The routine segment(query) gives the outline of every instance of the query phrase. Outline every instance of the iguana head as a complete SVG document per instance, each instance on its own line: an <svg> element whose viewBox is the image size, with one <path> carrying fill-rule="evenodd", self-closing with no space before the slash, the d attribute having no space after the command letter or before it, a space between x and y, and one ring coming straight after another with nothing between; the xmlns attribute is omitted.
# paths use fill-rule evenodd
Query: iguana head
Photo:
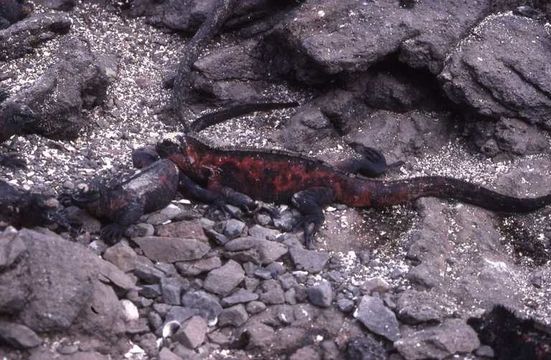
<svg viewBox="0 0 551 360"><path fill-rule="evenodd" d="M89 184L79 184L76 191L71 194L71 201L73 205L80 207L85 207L99 200L101 196L101 186L93 182Z"/></svg>

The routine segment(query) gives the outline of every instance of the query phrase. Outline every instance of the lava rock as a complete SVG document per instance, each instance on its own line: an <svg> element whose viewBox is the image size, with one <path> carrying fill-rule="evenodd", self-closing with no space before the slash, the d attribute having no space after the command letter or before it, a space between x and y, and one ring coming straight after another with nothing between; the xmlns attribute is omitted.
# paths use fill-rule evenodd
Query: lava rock
<svg viewBox="0 0 551 360"><path fill-rule="evenodd" d="M381 344L375 339L369 335L364 336L352 338L347 344L346 353L347 359L352 360L363 360L365 359L382 360L387 358L386 352Z"/></svg>
<svg viewBox="0 0 551 360"><path fill-rule="evenodd" d="M314 286L307 288L307 293L310 303L317 306L322 307L328 307L331 305L333 298L333 293L331 285L329 282L325 280Z"/></svg>
<svg viewBox="0 0 551 360"><path fill-rule="evenodd" d="M394 342L396 348L405 359L424 359L428 358L439 359L443 359L455 354L462 353L469 353L477 349L480 345L476 332L461 319L448 319L438 326L421 330L408 335L406 337Z"/></svg>
<svg viewBox="0 0 551 360"><path fill-rule="evenodd" d="M236 292L229 296L222 299L221 303L223 307L231 306L242 303L247 303L258 299L259 295L248 290L244 289L238 289Z"/></svg>
<svg viewBox="0 0 551 360"><path fill-rule="evenodd" d="M4 321L0 321L0 341L13 347L19 349L26 349L33 348L39 346L42 342L41 338L32 330L26 326L18 324L8 322Z"/></svg>
<svg viewBox="0 0 551 360"><path fill-rule="evenodd" d="M227 295L244 280L245 274L240 264L230 259L226 264L219 268L213 270L209 272L204 282L203 287L210 292L220 295Z"/></svg>
<svg viewBox="0 0 551 360"><path fill-rule="evenodd" d="M486 19L462 42L462 46L455 49L450 55L442 72L439 77L443 84L443 88L450 99L459 104L466 105L482 115L498 119L502 117L520 119L532 124L539 124L551 130L551 121L547 115L551 106L551 99L548 95L551 91L549 86L551 73L547 60L551 55L551 50L548 45L548 35L542 24L525 17L508 14L500 14Z"/></svg>
<svg viewBox="0 0 551 360"><path fill-rule="evenodd" d="M276 338L275 330L271 327L262 323L254 321L256 322L250 322L246 324L242 331L241 336L246 338L248 340L246 346L247 349L264 348L271 346Z"/></svg>
<svg viewBox="0 0 551 360"><path fill-rule="evenodd" d="M248 314L245 308L242 304L239 304L225 309L220 313L218 325L221 326L232 326L237 327L243 325L248 319Z"/></svg>
<svg viewBox="0 0 551 360"><path fill-rule="evenodd" d="M289 251L291 258L295 266L298 270L302 270L307 271L311 273L317 273L321 271L325 266L329 260L329 254L325 252L310 250L303 249L298 247L291 247Z"/></svg>
<svg viewBox="0 0 551 360"><path fill-rule="evenodd" d="M287 253L287 247L279 242L265 240L250 236L248 237L243 237L232 240L225 244L224 247L226 251L233 252L232 256L236 256L243 251L254 250L248 252L248 257L256 263L264 265L269 264L278 259Z"/></svg>
<svg viewBox="0 0 551 360"><path fill-rule="evenodd" d="M81 329L95 332L107 337L122 332L124 328L122 311L117 297L111 287L103 284L103 282L132 286L132 281L113 265L100 259L88 249L80 245L63 239L56 235L47 235L24 229L14 233L8 230L0 234L0 244L9 239L19 239L25 244L25 255L16 265L6 269L0 273L0 300L0 312L9 313L13 320L37 332L50 331L62 331L72 326L76 330Z"/></svg>
<svg viewBox="0 0 551 360"><path fill-rule="evenodd" d="M169 237L188 238L198 240L204 242L208 242L208 239L205 234L201 222L197 220L193 220L189 221L180 221L161 225L156 228L156 236Z"/></svg>
<svg viewBox="0 0 551 360"><path fill-rule="evenodd" d="M193 316L183 324L177 332L173 336L175 340L181 343L185 346L191 349L195 349L204 342L206 338L207 328L207 324L205 320L199 316Z"/></svg>
<svg viewBox="0 0 551 360"><path fill-rule="evenodd" d="M24 56L25 54L33 52L35 47L60 35L68 32L71 26L72 22L70 18L64 14L50 13L42 13L40 14L35 14L3 30L0 30L0 61L12 60Z"/></svg>
<svg viewBox="0 0 551 360"><path fill-rule="evenodd" d="M99 56L91 51L88 44L75 38L70 38L62 43L58 51L58 59L56 63L48 68L45 73L30 86L14 95L4 102L0 108L0 116L17 116L31 112L33 121L26 125L25 131L29 133L35 133L56 139L75 139L85 123L81 113L83 109L90 109L102 103L106 96L107 88L115 71L114 66L106 57Z"/></svg>
<svg viewBox="0 0 551 360"><path fill-rule="evenodd" d="M400 337L399 324L394 313L383 304L382 300L376 297L368 296L364 296L361 301L354 315L359 320L371 331L392 341L396 341Z"/></svg>
<svg viewBox="0 0 551 360"><path fill-rule="evenodd" d="M208 272L214 269L221 267L222 263L220 257L216 256L212 256L206 258L193 261L181 262L176 262L175 265L179 273L183 276L195 276L205 272Z"/></svg>
<svg viewBox="0 0 551 360"><path fill-rule="evenodd" d="M270 305L277 304L283 304L285 301L285 294L278 281L274 280L266 280L261 283L260 288L261 291L260 296L260 301Z"/></svg>
<svg viewBox="0 0 551 360"><path fill-rule="evenodd" d="M401 321L408 324L416 324L424 322L440 322L446 314L443 304L438 302L433 293L413 290L407 290L401 293L396 304L397 306L397 314Z"/></svg>
<svg viewBox="0 0 551 360"><path fill-rule="evenodd" d="M197 291L193 292L188 292L182 296L182 305L186 307L194 310L196 314L197 314L208 320L209 324L214 323L221 312L222 311L222 307L216 297L203 291Z"/></svg>
<svg viewBox="0 0 551 360"><path fill-rule="evenodd" d="M364 71L374 64L383 60L393 53L400 53L400 59L415 68L426 68L435 74L439 73L447 54L461 39L465 33L477 23L479 19L490 11L491 1L482 1L475 4L467 4L462 1L419 2L411 9L401 8L398 2L357 2L352 0L342 1L333 0L315 1L305 1L303 5L288 13L285 19L263 41L263 58L267 60L274 73L291 76L300 81L310 84L317 84L328 81L335 74ZM449 18L454 18L454 26L450 26Z"/></svg>
<svg viewBox="0 0 551 360"><path fill-rule="evenodd" d="M162 261L172 263L182 261L196 260L201 258L210 251L210 246L204 242L193 239L189 239L166 237L143 237L139 238L134 238L133 241L140 246L146 256L152 260L157 261Z"/></svg>
<svg viewBox="0 0 551 360"><path fill-rule="evenodd" d="M103 255L104 259L112 263L116 266L121 270L127 272L134 270L136 265L137 254L130 246L123 242L119 242L106 250Z"/></svg>

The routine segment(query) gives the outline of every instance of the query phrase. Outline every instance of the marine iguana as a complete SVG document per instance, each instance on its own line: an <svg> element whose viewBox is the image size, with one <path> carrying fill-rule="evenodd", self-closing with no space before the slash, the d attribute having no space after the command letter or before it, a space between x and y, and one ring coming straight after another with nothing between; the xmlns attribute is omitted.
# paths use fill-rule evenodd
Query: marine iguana
<svg viewBox="0 0 551 360"><path fill-rule="evenodd" d="M2 106L3 98L0 94L0 142L8 140L11 136L26 133L25 128L36 121L36 117L32 110L25 105L9 103ZM15 168L21 168L25 167L25 162L16 155L18 154L0 154L0 165L3 166Z"/></svg>
<svg viewBox="0 0 551 360"><path fill-rule="evenodd" d="M23 227L46 226L56 221L58 203L56 199L48 196L19 189L12 185L0 179L0 221L18 228Z"/></svg>
<svg viewBox="0 0 551 360"><path fill-rule="evenodd" d="M100 219L110 223L102 228L100 236L107 244L112 244L121 238L128 226L137 222L142 215L164 208L174 199L178 186L179 172L174 163L168 160L160 160L154 162L126 180L111 186L107 186L99 184L92 184L71 194L63 194L60 199L65 206L74 205L86 210L89 214Z"/></svg>
<svg viewBox="0 0 551 360"><path fill-rule="evenodd" d="M331 203L335 202L354 207L377 208L406 203L422 197L452 198L491 210L502 212L528 212L536 210L551 203L551 194L535 198L517 198L497 193L481 186L453 178L437 176L420 177L402 180L386 181L364 178L340 170L320 160L313 159L284 151L275 151L228 149L212 147L192 135L183 135L180 139L180 145L167 139L157 145L157 152L163 158L169 159L176 164L181 172L181 185L186 186L200 201L211 202L229 194L228 200L239 206L251 207L250 198L267 202L293 204L303 215L304 234L306 246L311 247L313 236L324 220L323 208ZM244 195L238 198L235 193ZM239 203L241 199L245 199L244 203Z"/></svg>

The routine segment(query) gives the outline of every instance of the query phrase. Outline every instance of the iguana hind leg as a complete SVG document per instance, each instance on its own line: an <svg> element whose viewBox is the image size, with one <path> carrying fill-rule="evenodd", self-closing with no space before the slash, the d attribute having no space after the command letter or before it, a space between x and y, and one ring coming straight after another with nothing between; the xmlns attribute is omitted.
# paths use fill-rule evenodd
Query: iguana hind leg
<svg viewBox="0 0 551 360"><path fill-rule="evenodd" d="M334 193L332 189L324 187L313 187L294 194L291 201L293 206L304 216L301 222L304 230L305 246L308 248L312 248L313 242L313 237L323 223L324 219L323 208L334 201Z"/></svg>

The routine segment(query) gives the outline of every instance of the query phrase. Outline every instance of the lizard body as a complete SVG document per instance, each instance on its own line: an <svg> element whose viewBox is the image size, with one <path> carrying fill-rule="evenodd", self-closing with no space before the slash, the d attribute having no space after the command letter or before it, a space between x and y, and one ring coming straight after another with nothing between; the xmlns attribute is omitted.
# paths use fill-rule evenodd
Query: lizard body
<svg viewBox="0 0 551 360"><path fill-rule="evenodd" d="M518 198L498 193L478 185L461 180L447 177L431 176L391 181L371 179L350 174L333 167L325 162L284 151L236 150L212 147L193 136L184 135L181 144L167 141L158 144L157 151L161 157L169 159L177 165L181 172L195 183L214 193L222 193L229 189L266 202L293 204L313 225L306 235L307 239L315 232L323 220L322 208L330 203L337 202L353 207L378 208L411 202L417 198L430 196L447 199L455 199L491 210L502 212L528 212L536 210L551 203L551 195L532 198Z"/></svg>

